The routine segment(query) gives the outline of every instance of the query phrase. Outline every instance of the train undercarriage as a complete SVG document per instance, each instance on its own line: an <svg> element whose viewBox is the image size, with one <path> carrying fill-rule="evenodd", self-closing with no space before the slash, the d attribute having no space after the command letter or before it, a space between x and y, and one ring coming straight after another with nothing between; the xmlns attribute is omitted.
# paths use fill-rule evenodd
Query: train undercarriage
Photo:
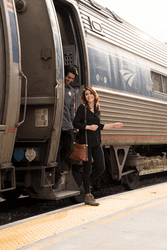
<svg viewBox="0 0 167 250"><path fill-rule="evenodd" d="M76 202L83 202L84 196L80 191L80 187L82 183L82 177L83 169L82 162L75 161L70 159L67 163L63 162L60 164L63 171L62 176L62 183L57 191L52 189L54 183L57 163L53 164L47 167L40 165L40 162L29 162L29 164L25 163L15 163L15 172L10 172L14 167L11 168L1 169L1 192L0 194L2 198L10 200L18 198L22 194L26 194L33 198L57 200L69 197L75 197ZM92 188L95 190L103 189L114 183L124 185L125 189L130 190L134 189L137 187L139 179L139 174L143 168L147 169L151 168L154 164L164 165L167 163L165 149L166 151L166 145L156 145L154 146L118 146L104 147L104 151L106 168L103 174L92 184ZM92 172L95 167L92 158ZM15 189L14 180L17 184Z"/></svg>

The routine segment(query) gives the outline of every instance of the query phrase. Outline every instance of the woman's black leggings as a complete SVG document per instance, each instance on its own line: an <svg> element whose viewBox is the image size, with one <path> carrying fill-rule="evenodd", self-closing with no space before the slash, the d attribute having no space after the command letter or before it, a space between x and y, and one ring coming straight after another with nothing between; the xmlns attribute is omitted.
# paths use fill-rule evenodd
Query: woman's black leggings
<svg viewBox="0 0 167 250"><path fill-rule="evenodd" d="M90 159L86 162L83 162L83 182L86 194L90 193L89 188L90 188L90 184L95 180L104 172L105 168L105 163L103 150L101 145L98 146L90 148L88 146L88 159ZM92 167L91 160L93 156L95 166L95 170L94 168L92 172Z"/></svg>

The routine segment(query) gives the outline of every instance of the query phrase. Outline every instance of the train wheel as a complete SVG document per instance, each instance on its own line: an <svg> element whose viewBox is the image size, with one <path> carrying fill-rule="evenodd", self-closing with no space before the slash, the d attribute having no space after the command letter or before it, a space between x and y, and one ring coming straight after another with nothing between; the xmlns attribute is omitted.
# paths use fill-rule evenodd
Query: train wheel
<svg viewBox="0 0 167 250"><path fill-rule="evenodd" d="M125 189L128 190L133 190L137 187L139 180L139 173L136 168L136 171L132 173L125 176L125 179L124 184L123 184Z"/></svg>
<svg viewBox="0 0 167 250"><path fill-rule="evenodd" d="M13 189L15 190L5 191L0 193L0 196L4 199L10 201L12 201L18 199L22 192L21 193L21 189Z"/></svg>

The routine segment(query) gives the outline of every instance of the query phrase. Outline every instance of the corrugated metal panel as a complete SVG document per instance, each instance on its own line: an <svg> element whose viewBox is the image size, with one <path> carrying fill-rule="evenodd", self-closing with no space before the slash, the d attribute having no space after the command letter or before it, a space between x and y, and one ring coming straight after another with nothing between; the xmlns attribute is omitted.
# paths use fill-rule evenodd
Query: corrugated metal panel
<svg viewBox="0 0 167 250"><path fill-rule="evenodd" d="M110 15L108 11L104 8L100 11L93 7L88 0L84 1L79 1L79 7L81 15L84 25L86 31L92 32L92 34L96 34L92 31L89 17L99 18L98 19L101 23L104 37L101 38L105 40L113 44L145 58L164 66L167 67L167 46L159 41L149 36L146 37L146 34L123 20L123 24L117 21Z"/></svg>
<svg viewBox="0 0 167 250"><path fill-rule="evenodd" d="M103 145L123 144L127 144L136 145L141 143L144 144L157 144L167 143L167 102L157 101L159 100L154 101L150 99L144 97L136 96L129 94L111 90L99 87L94 85L93 87L95 88L100 98L101 118L101 123L105 124L109 123L122 122L124 125L123 129L114 129L106 130L102 131L102 137Z"/></svg>

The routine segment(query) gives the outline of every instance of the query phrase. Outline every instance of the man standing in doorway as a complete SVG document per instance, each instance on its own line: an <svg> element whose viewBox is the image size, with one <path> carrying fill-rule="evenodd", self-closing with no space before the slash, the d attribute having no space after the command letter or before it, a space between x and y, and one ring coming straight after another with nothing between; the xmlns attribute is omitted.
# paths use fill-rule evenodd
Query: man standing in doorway
<svg viewBox="0 0 167 250"><path fill-rule="evenodd" d="M64 108L62 125L60 141L58 153L57 158L58 165L56 169L55 184L52 189L58 189L62 181L61 177L62 177L61 173L62 171L60 167L60 163L64 160L66 162L69 158L72 152L74 137L73 127L74 113L74 97L75 93L73 88L72 88L70 84L78 74L78 71L76 66L65 66L65 87L64 104Z"/></svg>

